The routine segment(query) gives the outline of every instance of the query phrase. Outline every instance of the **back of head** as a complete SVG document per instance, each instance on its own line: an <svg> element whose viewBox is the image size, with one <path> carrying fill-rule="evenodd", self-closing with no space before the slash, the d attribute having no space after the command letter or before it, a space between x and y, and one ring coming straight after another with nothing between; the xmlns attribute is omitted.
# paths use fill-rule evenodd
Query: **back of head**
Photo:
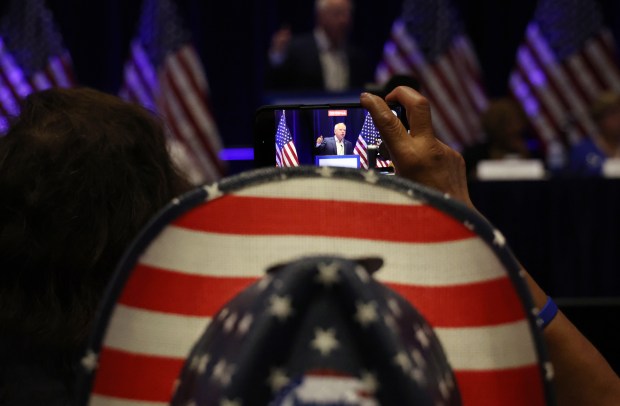
<svg viewBox="0 0 620 406"><path fill-rule="evenodd" d="M315 5L315 10L317 25L323 29L334 46L341 46L346 41L352 24L353 8L352 0L316 0Z"/></svg>
<svg viewBox="0 0 620 406"><path fill-rule="evenodd" d="M187 189L189 184L175 171L168 155L162 125L155 117L141 107L127 103L116 97L89 89L53 89L30 95L24 102L20 114L0 141L0 286L0 339L19 342L25 353L70 352L85 339L93 313L103 290L123 252L139 230L155 212L176 195Z"/></svg>
<svg viewBox="0 0 620 406"><path fill-rule="evenodd" d="M490 144L494 147L505 152L526 155L528 154L525 142L525 134L528 127L528 120L525 112L517 101L511 98L506 97L491 101L487 109L483 114L481 118L482 127Z"/></svg>

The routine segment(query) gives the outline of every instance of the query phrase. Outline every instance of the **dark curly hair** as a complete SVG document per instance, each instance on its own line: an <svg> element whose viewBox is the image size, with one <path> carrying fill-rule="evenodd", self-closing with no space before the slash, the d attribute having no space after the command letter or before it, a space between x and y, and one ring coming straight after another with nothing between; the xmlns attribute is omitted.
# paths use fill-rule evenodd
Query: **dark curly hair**
<svg viewBox="0 0 620 406"><path fill-rule="evenodd" d="M66 379L70 380L72 365L87 337L97 305L121 255L141 228L155 213L174 197L189 189L190 185L175 168L168 153L162 122L149 111L111 95L87 88L53 89L32 94L23 101L20 113L0 142L0 344L11 351L2 350L2 357L25 357L51 365Z"/></svg>

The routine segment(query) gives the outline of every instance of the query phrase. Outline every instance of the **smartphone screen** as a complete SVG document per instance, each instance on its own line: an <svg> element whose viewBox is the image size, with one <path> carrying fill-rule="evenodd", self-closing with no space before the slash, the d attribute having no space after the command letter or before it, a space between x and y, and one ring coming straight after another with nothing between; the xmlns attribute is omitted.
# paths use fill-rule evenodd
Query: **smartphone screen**
<svg viewBox="0 0 620 406"><path fill-rule="evenodd" d="M284 167L304 165L346 167L365 169L373 169L387 173L393 173L393 167L385 149L381 147L382 139L368 111L355 102L346 104L312 105L273 105L260 107L255 114L254 133L254 153L256 167L275 166ZM395 115L406 125L403 107L393 103L390 107Z"/></svg>

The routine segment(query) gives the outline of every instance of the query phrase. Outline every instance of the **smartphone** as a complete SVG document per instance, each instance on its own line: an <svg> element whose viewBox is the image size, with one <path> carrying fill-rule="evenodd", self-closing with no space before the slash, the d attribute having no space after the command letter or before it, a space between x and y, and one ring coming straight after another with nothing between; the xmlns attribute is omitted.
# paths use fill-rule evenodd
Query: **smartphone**
<svg viewBox="0 0 620 406"><path fill-rule="evenodd" d="M393 173L393 168L386 148L382 147L381 137L368 111L358 103L335 103L327 104L265 105L255 111L254 128L254 161L256 167L291 166L303 165L349 167L363 169L374 169L384 173ZM408 130L404 107L394 103L388 106ZM336 147L335 140L342 137L344 146Z"/></svg>

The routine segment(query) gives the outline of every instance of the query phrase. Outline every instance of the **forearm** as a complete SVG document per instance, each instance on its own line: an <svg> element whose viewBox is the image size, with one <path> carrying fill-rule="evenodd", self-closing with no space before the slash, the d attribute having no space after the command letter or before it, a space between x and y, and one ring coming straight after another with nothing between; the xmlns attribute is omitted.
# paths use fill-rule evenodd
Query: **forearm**
<svg viewBox="0 0 620 406"><path fill-rule="evenodd" d="M605 405L620 405L620 379L599 352L560 310L548 326L543 330L543 335L555 375L554 380L558 405L584 405L588 404ZM536 306L540 309L544 306L547 296L537 283L526 272L526 280L531 292Z"/></svg>

